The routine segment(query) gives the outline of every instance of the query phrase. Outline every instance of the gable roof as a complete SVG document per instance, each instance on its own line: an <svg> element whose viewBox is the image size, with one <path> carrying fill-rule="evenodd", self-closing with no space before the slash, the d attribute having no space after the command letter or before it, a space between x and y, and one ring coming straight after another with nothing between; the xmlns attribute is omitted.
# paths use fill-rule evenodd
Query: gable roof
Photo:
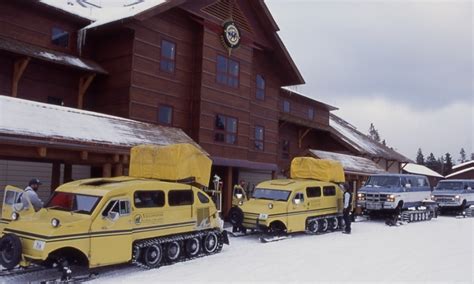
<svg viewBox="0 0 474 284"><path fill-rule="evenodd" d="M474 165L474 160L469 160L471 161L467 161L463 163L456 165L455 164L452 168L453 170L463 167L467 166L471 164Z"/></svg>
<svg viewBox="0 0 474 284"><path fill-rule="evenodd" d="M427 176L443 178L445 177L443 176L435 171L434 171L427 167L426 166L413 163L405 163L407 164L403 166L403 171L404 171L411 174L419 174Z"/></svg>
<svg viewBox="0 0 474 284"><path fill-rule="evenodd" d="M372 160L362 157L337 153L318 150L309 149L309 152L311 155L321 159L328 159L338 161L342 164L345 172L349 174L366 175L377 174L386 172Z"/></svg>
<svg viewBox="0 0 474 284"><path fill-rule="evenodd" d="M358 131L356 127L339 117L331 113L330 114L330 119L331 133L333 134L352 149L361 155L368 156L372 158L385 158L383 159L403 162L413 162L412 160L382 144L371 139L366 135Z"/></svg>
<svg viewBox="0 0 474 284"><path fill-rule="evenodd" d="M472 167L471 167L455 172L452 173L446 176L446 178L448 178L459 175L460 174L465 173L470 171L474 171L474 166Z"/></svg>

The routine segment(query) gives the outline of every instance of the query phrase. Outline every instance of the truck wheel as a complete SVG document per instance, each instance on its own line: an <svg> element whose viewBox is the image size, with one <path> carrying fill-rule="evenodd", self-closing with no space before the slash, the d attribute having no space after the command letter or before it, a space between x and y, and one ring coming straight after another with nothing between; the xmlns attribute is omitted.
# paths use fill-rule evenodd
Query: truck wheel
<svg viewBox="0 0 474 284"><path fill-rule="evenodd" d="M335 217L333 218L331 218L329 222L330 224L330 229L334 231L336 231L339 227L339 223L337 218Z"/></svg>
<svg viewBox="0 0 474 284"><path fill-rule="evenodd" d="M8 269L12 269L17 266L21 259L22 249L22 245L20 239L16 235L8 234L0 239L0 263L4 268Z"/></svg>
<svg viewBox="0 0 474 284"><path fill-rule="evenodd" d="M327 232L329 225L328 220L326 219L321 219L320 226L320 231L323 232Z"/></svg>
<svg viewBox="0 0 474 284"><path fill-rule="evenodd" d="M180 255L181 249L180 243L177 241L173 241L169 243L168 243L166 247L166 257L170 262L174 261L178 259Z"/></svg>
<svg viewBox="0 0 474 284"><path fill-rule="evenodd" d="M232 225L238 227L242 225L243 219L244 218L243 213L241 209L237 207L232 207L229 212L229 220Z"/></svg>
<svg viewBox="0 0 474 284"><path fill-rule="evenodd" d="M163 253L161 245L157 244L153 244L146 248L145 252L143 256L143 260L145 264L146 265L151 268L155 268L159 266L163 256Z"/></svg>
<svg viewBox="0 0 474 284"><path fill-rule="evenodd" d="M203 247L204 251L208 254L214 253L218 247L219 243L219 239L216 233L214 232L209 232L204 238L203 243Z"/></svg>
<svg viewBox="0 0 474 284"><path fill-rule="evenodd" d="M307 228L308 232L310 232L312 234L316 234L319 230L319 224L318 220L312 220L308 222Z"/></svg>
<svg viewBox="0 0 474 284"><path fill-rule="evenodd" d="M185 244L186 253L188 257L194 257L198 255L201 247L200 244L200 242L198 238L192 238L188 240L187 240Z"/></svg>

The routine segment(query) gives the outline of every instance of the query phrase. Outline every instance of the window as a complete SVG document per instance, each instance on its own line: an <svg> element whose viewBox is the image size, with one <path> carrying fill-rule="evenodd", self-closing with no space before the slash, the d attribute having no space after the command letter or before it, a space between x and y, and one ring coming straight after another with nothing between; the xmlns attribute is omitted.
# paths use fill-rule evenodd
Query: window
<svg viewBox="0 0 474 284"><path fill-rule="evenodd" d="M134 201L135 207L140 208L144 208L163 207L165 203L165 195L163 191L138 191L134 193Z"/></svg>
<svg viewBox="0 0 474 284"><path fill-rule="evenodd" d="M125 200L113 200L109 202L109 203L103 211L101 216L107 217L110 212L115 212L119 214L120 216L129 215L130 213L130 206L129 201Z"/></svg>
<svg viewBox="0 0 474 284"><path fill-rule="evenodd" d="M161 105L160 105L158 109L158 121L160 124L171 125L172 125L173 112L173 108L171 106Z"/></svg>
<svg viewBox="0 0 474 284"><path fill-rule="evenodd" d="M161 49L160 68L161 70L169 73L173 73L175 71L176 51L176 44L172 42L166 40L162 40L161 45Z"/></svg>
<svg viewBox="0 0 474 284"><path fill-rule="evenodd" d="M293 198L296 200L298 199L302 202L304 202L304 194L302 193L296 193L295 197Z"/></svg>
<svg viewBox="0 0 474 284"><path fill-rule="evenodd" d="M226 57L218 55L217 58L217 82L221 84L229 86L229 87L238 88L239 84L239 63Z"/></svg>
<svg viewBox="0 0 474 284"><path fill-rule="evenodd" d="M62 98L48 96L47 101L48 104L58 105L60 106L64 106L64 102Z"/></svg>
<svg viewBox="0 0 474 284"><path fill-rule="evenodd" d="M52 29L51 36L51 42L55 45L66 48L69 46L69 33L66 31L62 30L62 29L57 27L53 27Z"/></svg>
<svg viewBox="0 0 474 284"><path fill-rule="evenodd" d="M21 198L20 198L21 193L20 192L10 191L6 191L5 202L6 205L13 205L13 204L21 202Z"/></svg>
<svg viewBox="0 0 474 284"><path fill-rule="evenodd" d="M285 140L284 138L281 143L281 148L282 158L285 159L289 159L290 155L290 144L289 140Z"/></svg>
<svg viewBox="0 0 474 284"><path fill-rule="evenodd" d="M315 119L314 118L314 112L315 114L314 109L315 108L311 107L308 109L308 118L311 120Z"/></svg>
<svg viewBox="0 0 474 284"><path fill-rule="evenodd" d="M321 188L319 187L309 187L307 188L306 189L306 194L308 198L321 197Z"/></svg>
<svg viewBox="0 0 474 284"><path fill-rule="evenodd" d="M290 111L290 102L286 100L284 100L283 103L283 112L289 113Z"/></svg>
<svg viewBox="0 0 474 284"><path fill-rule="evenodd" d="M177 206L192 205L193 203L193 191L191 190L173 190L168 193L168 201L170 206Z"/></svg>
<svg viewBox="0 0 474 284"><path fill-rule="evenodd" d="M265 94L265 80L262 75L257 75L256 80L256 98L260 100L264 100Z"/></svg>
<svg viewBox="0 0 474 284"><path fill-rule="evenodd" d="M217 115L216 117L215 126L216 131L215 136L215 141L230 144L236 144L237 136L237 125L238 123L236 118L229 117L221 115Z"/></svg>
<svg viewBox="0 0 474 284"><path fill-rule="evenodd" d="M264 127L260 126L256 126L255 129L255 149L263 151L264 149Z"/></svg>
<svg viewBox="0 0 474 284"><path fill-rule="evenodd" d="M335 196L336 194L336 190L334 186L327 186L323 187L323 192L324 196Z"/></svg>
<svg viewBox="0 0 474 284"><path fill-rule="evenodd" d="M200 192L197 193L198 199L199 199L201 203L206 204L204 203L209 203L209 198L202 193Z"/></svg>

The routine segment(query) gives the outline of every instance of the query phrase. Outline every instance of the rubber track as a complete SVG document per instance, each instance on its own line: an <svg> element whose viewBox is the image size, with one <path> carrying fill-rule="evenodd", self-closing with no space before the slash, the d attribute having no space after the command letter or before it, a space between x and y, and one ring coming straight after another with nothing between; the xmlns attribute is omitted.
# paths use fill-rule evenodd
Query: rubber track
<svg viewBox="0 0 474 284"><path fill-rule="evenodd" d="M410 223L413 222L430 221L433 217L433 212L430 210L412 210L408 211L405 211L401 213L401 221Z"/></svg>
<svg viewBox="0 0 474 284"><path fill-rule="evenodd" d="M330 215L315 217L311 217L307 220L307 224L311 221L315 220L319 220L337 218L339 223L340 222L339 218L341 218L344 216L341 214L338 214L334 215ZM329 223L328 225L328 229L324 232L318 230L318 232L314 233L310 232L306 227L305 233L312 235L319 235L329 233L336 231L342 230L343 228L343 226L339 226L340 223L338 224L338 228L336 230L332 230L329 226ZM330 221L329 219L328 222Z"/></svg>
<svg viewBox="0 0 474 284"><path fill-rule="evenodd" d="M178 262L182 262L202 257L208 255L219 253L222 249L224 244L223 239L222 233L218 228L213 230L199 231L199 232L162 237L150 239L139 241L135 243L133 248L132 263L139 267L147 269L151 269L154 267L150 267L136 259L136 251L154 244L160 244L160 245L175 241L185 241L194 238L198 238L202 241L202 238L208 234L206 233L212 232L216 233L218 237L218 246L215 251L209 254L203 252L202 247L202 243L199 254L193 257L189 257L182 255L178 260L171 262L165 261L165 257L163 255L162 262L159 267L164 266L170 265Z"/></svg>

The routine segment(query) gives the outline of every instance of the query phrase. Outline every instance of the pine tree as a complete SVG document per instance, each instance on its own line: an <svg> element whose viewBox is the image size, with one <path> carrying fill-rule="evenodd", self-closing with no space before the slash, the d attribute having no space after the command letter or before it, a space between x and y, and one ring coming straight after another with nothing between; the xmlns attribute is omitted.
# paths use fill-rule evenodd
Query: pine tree
<svg viewBox="0 0 474 284"><path fill-rule="evenodd" d="M380 136L377 129L375 127L373 123L370 124L369 133L369 137L373 140L379 142L380 142Z"/></svg>
<svg viewBox="0 0 474 284"><path fill-rule="evenodd" d="M461 148L460 153L460 160L459 158L460 163L464 163L466 160L466 153L464 149L465 148Z"/></svg>
<svg viewBox="0 0 474 284"><path fill-rule="evenodd" d="M439 157L436 164L436 168L435 171L441 174L442 173L444 172L445 168L445 164L443 156L442 156L440 157Z"/></svg>
<svg viewBox="0 0 474 284"><path fill-rule="evenodd" d="M416 159L416 163L421 165L425 165L425 161L424 156L422 152L421 148L419 148L417 154Z"/></svg>
<svg viewBox="0 0 474 284"><path fill-rule="evenodd" d="M445 176L451 173L452 171L453 163L451 155L448 153L446 153L445 156L445 160L444 169L442 173Z"/></svg>
<svg viewBox="0 0 474 284"><path fill-rule="evenodd" d="M426 158L426 162L425 165L429 168L435 171L437 170L438 164L438 163L433 153L429 153L431 154Z"/></svg>

